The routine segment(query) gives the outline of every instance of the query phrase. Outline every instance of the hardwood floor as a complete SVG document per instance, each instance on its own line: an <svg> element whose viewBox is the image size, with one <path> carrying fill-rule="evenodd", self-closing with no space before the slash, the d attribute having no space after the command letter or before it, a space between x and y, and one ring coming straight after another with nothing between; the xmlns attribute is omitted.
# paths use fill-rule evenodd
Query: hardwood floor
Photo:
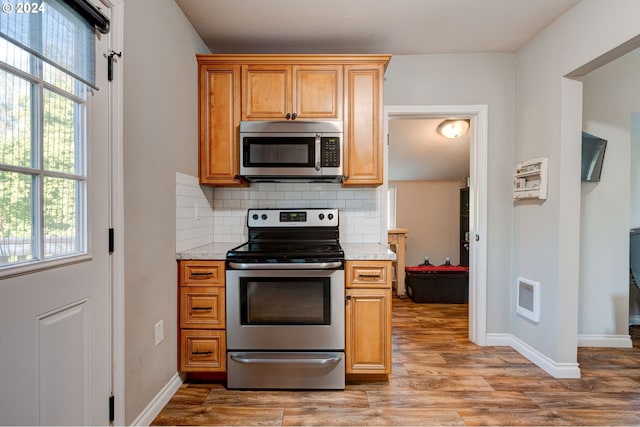
<svg viewBox="0 0 640 427"><path fill-rule="evenodd" d="M623 349L581 348L578 354L582 379L554 379L509 347L478 347L467 339L467 305L443 304L416 304L407 299L395 298L393 302L393 370L388 382L368 382L348 384L344 391L229 391L222 384L185 383L154 421L152 425L383 425L387 426L456 425L640 425L640 348ZM640 338L640 332L633 328L631 335Z"/></svg>

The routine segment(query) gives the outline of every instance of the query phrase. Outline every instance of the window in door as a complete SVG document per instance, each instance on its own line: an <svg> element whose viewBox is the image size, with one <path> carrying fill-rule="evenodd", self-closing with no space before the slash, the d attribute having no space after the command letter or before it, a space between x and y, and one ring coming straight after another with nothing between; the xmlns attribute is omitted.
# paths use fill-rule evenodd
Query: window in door
<svg viewBox="0 0 640 427"><path fill-rule="evenodd" d="M87 105L94 65L93 30L76 17L66 6L56 1L42 2L42 10L31 14L0 13L0 275L10 273L13 267L29 265L40 269L42 261L65 260L86 254L87 250ZM20 4L8 2L16 8Z"/></svg>

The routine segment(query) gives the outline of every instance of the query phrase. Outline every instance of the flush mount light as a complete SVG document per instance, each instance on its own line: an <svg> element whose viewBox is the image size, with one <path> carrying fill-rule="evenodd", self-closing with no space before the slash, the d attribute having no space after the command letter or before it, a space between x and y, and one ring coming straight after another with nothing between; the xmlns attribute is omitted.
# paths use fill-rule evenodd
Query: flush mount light
<svg viewBox="0 0 640 427"><path fill-rule="evenodd" d="M437 132L447 138L454 139L459 137L463 135L468 129L470 125L470 121L467 119L448 119L450 120L445 120L437 127Z"/></svg>

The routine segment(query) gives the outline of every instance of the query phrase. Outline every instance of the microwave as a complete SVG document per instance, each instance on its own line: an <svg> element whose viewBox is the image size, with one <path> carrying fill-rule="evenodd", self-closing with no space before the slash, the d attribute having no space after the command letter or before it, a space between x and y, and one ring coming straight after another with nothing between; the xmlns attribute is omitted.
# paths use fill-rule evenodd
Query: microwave
<svg viewBox="0 0 640 427"><path fill-rule="evenodd" d="M343 138L342 123L333 121L240 121L240 175L253 182L272 182L289 181L308 182L313 181L338 182L342 181L343 169L342 146Z"/></svg>

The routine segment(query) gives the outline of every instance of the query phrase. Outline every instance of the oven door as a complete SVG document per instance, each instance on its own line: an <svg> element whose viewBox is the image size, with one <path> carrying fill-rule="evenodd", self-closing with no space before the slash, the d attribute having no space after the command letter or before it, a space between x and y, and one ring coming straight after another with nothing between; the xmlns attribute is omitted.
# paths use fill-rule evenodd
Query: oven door
<svg viewBox="0 0 640 427"><path fill-rule="evenodd" d="M345 342L344 305L344 270L227 270L226 302L227 316L227 348L232 351L237 350L249 350L253 351L276 350L304 351L315 350L324 351L343 350Z"/></svg>

